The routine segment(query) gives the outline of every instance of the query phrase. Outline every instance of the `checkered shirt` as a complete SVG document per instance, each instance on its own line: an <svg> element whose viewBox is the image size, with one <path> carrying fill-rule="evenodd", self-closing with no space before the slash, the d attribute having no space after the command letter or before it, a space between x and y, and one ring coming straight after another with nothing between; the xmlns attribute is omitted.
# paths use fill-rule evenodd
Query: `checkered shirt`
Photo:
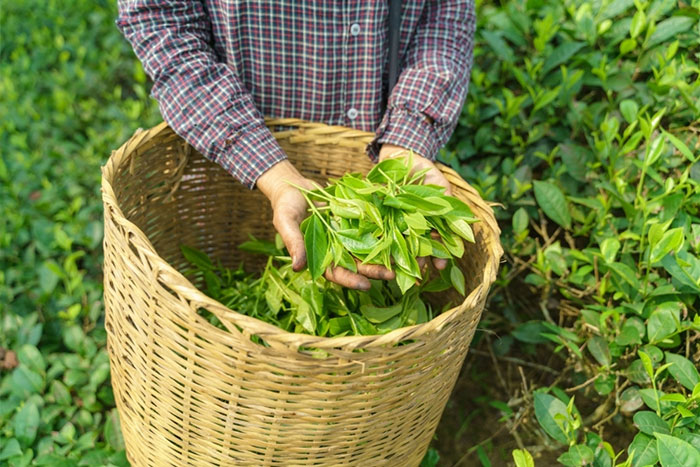
<svg viewBox="0 0 700 467"><path fill-rule="evenodd" d="M119 15L115 24L131 44L153 82L152 96L158 101L163 118L180 136L251 189L261 174L286 156L264 123L263 117L289 117L346 126L376 133L366 151L375 161L382 142L408 148L433 160L453 131L465 99L471 69L475 17L473 0L406 0L402 2L399 79L384 110L383 103L387 90L388 59L387 0L245 0L119 0Z"/></svg>

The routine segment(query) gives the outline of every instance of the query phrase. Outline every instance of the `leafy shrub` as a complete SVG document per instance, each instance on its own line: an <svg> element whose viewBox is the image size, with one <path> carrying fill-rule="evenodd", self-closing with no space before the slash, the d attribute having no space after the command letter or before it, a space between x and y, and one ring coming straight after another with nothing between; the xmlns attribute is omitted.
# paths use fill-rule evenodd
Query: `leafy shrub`
<svg viewBox="0 0 700 467"><path fill-rule="evenodd" d="M690 461L700 455L698 372L700 315L700 165L697 161L700 130L699 5L667 1L542 2L504 2L501 7L482 5L479 11L478 42L470 92L458 128L443 158L478 188L484 197L502 204L503 242L509 261L502 269L500 287L512 292L494 295L492 308L502 310L509 323L500 351L535 353L535 345L551 347L561 356L560 369L565 373L556 385L527 398L544 432L559 445L571 447L558 461L566 465L610 465L623 449L635 465L651 464L681 450ZM611 446L603 436L605 425L634 425L639 431L630 445ZM506 298L524 293L540 302L534 311ZM578 414L572 395L594 409L590 414Z"/></svg>
<svg viewBox="0 0 700 467"><path fill-rule="evenodd" d="M127 465L109 378L109 365L102 322L101 248L102 232L102 210L100 198L100 167L112 149L130 136L136 128L158 123L157 106L148 100L145 75L113 25L117 6L110 2L71 1L69 9L60 1L28 1L3 4L0 20L0 92L2 103L0 107L0 349L15 351L20 365L7 373L0 368L0 465L30 465Z"/></svg>

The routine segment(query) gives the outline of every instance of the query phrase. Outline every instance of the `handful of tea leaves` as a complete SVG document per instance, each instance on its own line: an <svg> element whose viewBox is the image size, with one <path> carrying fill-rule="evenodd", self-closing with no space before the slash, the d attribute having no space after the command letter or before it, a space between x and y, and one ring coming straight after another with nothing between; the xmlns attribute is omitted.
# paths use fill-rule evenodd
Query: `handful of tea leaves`
<svg viewBox="0 0 700 467"><path fill-rule="evenodd" d="M478 220L467 205L457 198L445 195L442 186L420 184L428 170L424 170L411 174L412 161L410 157L387 159L378 164L364 177L356 173L347 174L339 179L332 180L328 186L314 190L299 188L306 197L311 215L300 224L305 240L308 268L313 279L319 278L329 266L340 266L356 272L355 258L366 264L379 264L395 271L397 284L403 294L423 278L416 258L429 256L446 259L461 258L464 252L463 240L475 242L470 224ZM464 279L460 270L453 266L450 271L457 276L452 281L460 292L464 295ZM432 232L437 232L439 240L433 238Z"/></svg>
<svg viewBox="0 0 700 467"><path fill-rule="evenodd" d="M286 255L278 235L276 244L254 239L241 245L242 250L269 255L263 274L258 276L246 273L242 267L233 270L214 263L205 253L185 246L181 247L183 255L195 267L182 272L203 278L206 294L235 311L257 318L291 332L331 337L349 335L367 335L382 334L401 327L424 323L433 318L434 311L431 305L423 301L421 292L441 292L451 287L450 273L443 271L434 280L426 280L421 286L402 293L395 281L372 280L370 290L365 292L344 288L322 277L314 280L308 269L298 272L293 271L290 258ZM204 310L205 315L212 324L222 327L214 315Z"/></svg>

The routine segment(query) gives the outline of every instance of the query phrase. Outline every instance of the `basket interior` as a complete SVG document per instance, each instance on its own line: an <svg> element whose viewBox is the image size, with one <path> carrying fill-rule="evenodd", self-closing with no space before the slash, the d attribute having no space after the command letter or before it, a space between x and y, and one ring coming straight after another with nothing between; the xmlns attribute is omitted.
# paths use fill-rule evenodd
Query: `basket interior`
<svg viewBox="0 0 700 467"><path fill-rule="evenodd" d="M273 240L275 232L272 223L272 212L268 200L257 190L250 190L236 181L218 165L206 159L174 133L168 129L130 153L116 171L112 184L118 204L126 218L142 230L153 245L158 255L180 272L190 266L180 252L180 246L185 245L199 249L228 267L238 267L242 261L247 271L261 270L267 258L238 250L238 246L252 236L261 239ZM314 141L300 142L286 137L279 142L294 165L308 178L323 183L330 177L339 177L348 172L366 173L373 164L360 148L335 144L318 145ZM465 254L458 262L466 278L467 294L482 282L486 263L489 259L486 251L478 246L487 230L478 223L472 225L477 244L465 243ZM439 310L447 301L457 305L461 300L456 292L430 294L428 300ZM455 192L458 197L461 191L457 188ZM197 285L197 278L190 278Z"/></svg>

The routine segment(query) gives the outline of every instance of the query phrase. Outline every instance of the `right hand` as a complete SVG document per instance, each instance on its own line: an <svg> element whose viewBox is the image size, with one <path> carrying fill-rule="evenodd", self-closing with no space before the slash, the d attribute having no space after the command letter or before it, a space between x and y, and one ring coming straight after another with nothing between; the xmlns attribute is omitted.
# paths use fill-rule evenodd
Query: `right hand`
<svg viewBox="0 0 700 467"><path fill-rule="evenodd" d="M308 205L300 190L291 184L310 190L317 188L314 182L302 176L289 161L285 160L275 165L260 176L255 185L270 201L273 211L273 225L281 237L292 258L292 267L294 271L301 271L306 266L306 255L303 236L299 228L300 224L308 215ZM394 273L379 265L363 265L358 262L358 274L341 267L327 268L325 275L326 279L346 287L361 290L368 290L370 286L369 278L390 280L394 278Z"/></svg>

